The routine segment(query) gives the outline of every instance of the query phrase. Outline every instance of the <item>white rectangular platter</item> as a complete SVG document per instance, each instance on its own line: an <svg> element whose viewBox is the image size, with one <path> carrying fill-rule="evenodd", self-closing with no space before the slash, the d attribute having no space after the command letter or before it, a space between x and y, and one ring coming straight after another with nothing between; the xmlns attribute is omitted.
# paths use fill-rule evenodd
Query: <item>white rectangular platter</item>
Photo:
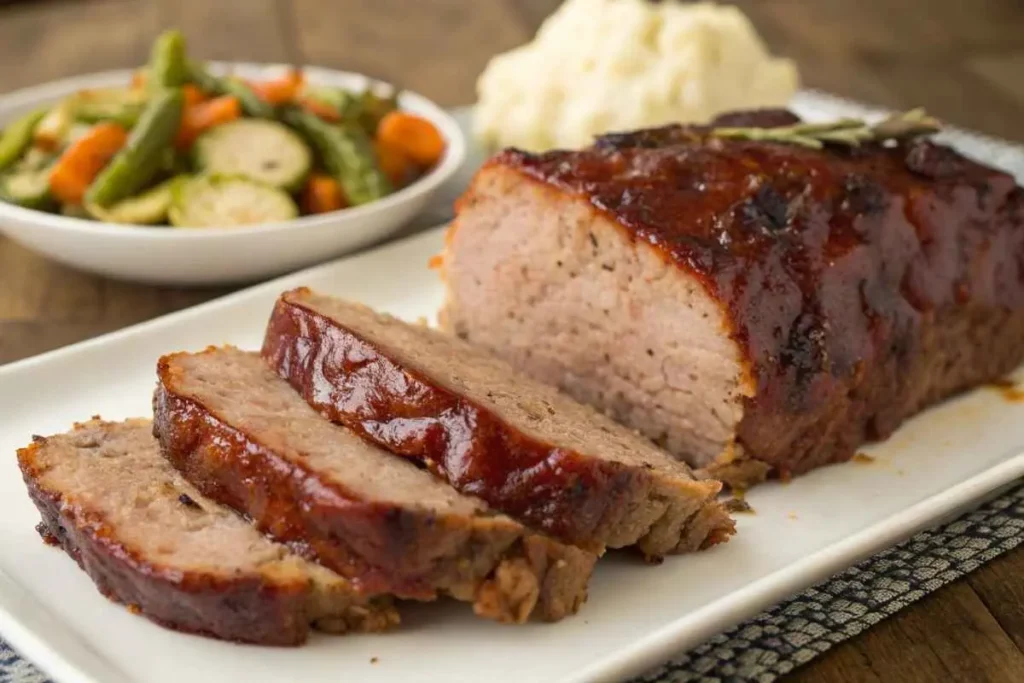
<svg viewBox="0 0 1024 683"><path fill-rule="evenodd" d="M937 407L911 421L887 442L866 449L876 460L826 468L787 484L766 484L747 495L756 514L739 516L739 532L732 542L698 555L668 559L656 568L615 553L599 563L588 603L579 615L556 625L503 626L475 619L464 604L410 605L402 629L386 636L315 637L308 647L289 650L234 645L166 631L104 599L66 555L43 544L33 528L39 516L26 495L15 460L15 449L29 442L32 435L64 431L73 422L98 413L107 418L148 415L156 357L165 352L226 343L257 349L273 299L284 288L301 284L362 301L408 319L434 315L442 290L426 261L441 247L441 231L433 230L411 239L285 278L110 335L0 368L0 635L61 682L211 682L351 681L389 683L420 681L511 683L611 681L640 671L881 548L980 499L1024 474L1024 404L1009 403L996 391L984 388Z"/></svg>

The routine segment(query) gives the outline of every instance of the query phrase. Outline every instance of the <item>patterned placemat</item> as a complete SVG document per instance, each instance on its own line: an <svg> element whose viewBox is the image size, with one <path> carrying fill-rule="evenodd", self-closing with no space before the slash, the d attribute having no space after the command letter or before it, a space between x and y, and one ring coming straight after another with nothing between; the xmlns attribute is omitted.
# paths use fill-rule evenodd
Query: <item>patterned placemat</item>
<svg viewBox="0 0 1024 683"><path fill-rule="evenodd" d="M909 540L880 553L717 636L630 683L769 683L911 604L1024 542L1024 484L1019 487L943 526L917 534ZM1024 184L1024 149L1001 140L955 129L943 133L944 138L968 155L1010 171ZM819 92L800 92L793 107L805 115L812 113L822 117L878 115L881 111ZM480 161L479 151L471 153L464 170L441 194L440 199L407 232L444 222L450 215L451 201ZM0 640L0 683L49 683L49 679ZM468 124L468 110L455 112L461 123Z"/></svg>
<svg viewBox="0 0 1024 683"><path fill-rule="evenodd" d="M852 637L1024 542L1024 485L942 527L920 533L905 542L880 553L717 636L630 683L769 683Z"/></svg>

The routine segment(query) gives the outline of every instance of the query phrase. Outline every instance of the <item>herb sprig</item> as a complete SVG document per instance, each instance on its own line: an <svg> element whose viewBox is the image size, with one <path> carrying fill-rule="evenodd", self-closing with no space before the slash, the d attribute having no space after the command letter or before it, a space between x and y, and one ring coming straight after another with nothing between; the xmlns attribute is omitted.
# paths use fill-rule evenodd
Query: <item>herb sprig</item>
<svg viewBox="0 0 1024 683"><path fill-rule="evenodd" d="M938 132L941 127L939 121L927 114L924 109L918 108L904 113L894 114L875 124L869 124L859 119L845 118L836 121L823 123L802 123L777 128L731 127L715 128L710 131L710 135L721 138L784 143L820 150L827 144L857 147L866 142L883 142L889 140L906 139Z"/></svg>

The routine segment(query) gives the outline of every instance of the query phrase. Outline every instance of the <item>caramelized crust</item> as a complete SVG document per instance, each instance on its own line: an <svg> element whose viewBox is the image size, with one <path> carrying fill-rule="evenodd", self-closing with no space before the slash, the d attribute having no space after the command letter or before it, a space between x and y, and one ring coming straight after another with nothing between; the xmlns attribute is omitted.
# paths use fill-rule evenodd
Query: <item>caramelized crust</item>
<svg viewBox="0 0 1024 683"><path fill-rule="evenodd" d="M504 622L521 623L534 614L552 622L575 613L586 599L586 587L597 556L532 532L474 498L462 495L400 458L396 458L320 417L256 355L229 348L211 348L199 354L174 354L160 358L154 404L154 430L168 460L203 494L250 517L259 529L303 552L342 575L368 594L390 593L405 599L432 600L442 593L473 603L477 614ZM506 592L507 576L513 576L518 589L514 595Z"/></svg>
<svg viewBox="0 0 1024 683"><path fill-rule="evenodd" d="M261 536L232 513L219 509L188 486L160 457L149 420L110 423L96 420L77 425L71 433L36 439L18 452L18 461L31 498L43 517L38 529L45 542L59 546L79 564L103 594L167 628L240 642L283 646L300 644L307 639L311 624L326 631L382 631L398 623L398 616L386 599L373 601L361 596L342 578L298 557ZM190 534L214 539L239 552L231 557L193 557L195 549L181 551L181 537ZM98 476L124 474L115 460L130 461L127 470L142 474L108 482L121 489L118 495L97 501L98 491L82 490L83 482L95 481ZM161 534L138 543L139 529L129 530L140 516L162 519ZM96 459L86 475L75 460ZM178 517L168 509L180 506Z"/></svg>
<svg viewBox="0 0 1024 683"><path fill-rule="evenodd" d="M1024 191L1006 174L968 160L951 149L927 140L816 150L781 144L709 138L705 127L671 127L602 136L591 149L533 154L509 149L493 158L477 178L508 171L590 206L599 215L617 224L629 239L654 249L682 275L698 282L719 306L746 368L743 415L736 431L736 454L768 464L776 473L791 474L850 457L859 442L887 437L905 418L932 402L1012 370L1024 354ZM797 119L786 111L739 112L722 121L725 125L786 125ZM473 229L470 216L478 198L473 187L462 197L454 230Z"/></svg>
<svg viewBox="0 0 1024 683"><path fill-rule="evenodd" d="M635 434L548 387L516 375L509 366L455 338L376 313L364 307L299 289L281 295L269 322L263 348L264 358L321 414L396 452L424 464L460 491L480 497L497 508L556 538L595 550L634 545L650 557L698 550L729 539L735 525L715 498L721 486L717 481L695 481L689 469Z"/></svg>

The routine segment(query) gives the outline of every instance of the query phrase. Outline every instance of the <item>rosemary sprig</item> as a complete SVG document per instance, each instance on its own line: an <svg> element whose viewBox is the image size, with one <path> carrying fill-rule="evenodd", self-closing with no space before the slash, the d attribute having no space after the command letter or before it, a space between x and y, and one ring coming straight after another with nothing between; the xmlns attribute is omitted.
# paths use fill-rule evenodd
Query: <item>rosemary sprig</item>
<svg viewBox="0 0 1024 683"><path fill-rule="evenodd" d="M880 142L888 140L905 139L935 133L940 129L940 123L921 108L893 115L873 125L857 119L846 118L826 123L802 123L778 128L735 128L727 127L711 129L710 134L714 137L755 141L765 141L796 145L819 150L827 144L857 147L866 142Z"/></svg>

